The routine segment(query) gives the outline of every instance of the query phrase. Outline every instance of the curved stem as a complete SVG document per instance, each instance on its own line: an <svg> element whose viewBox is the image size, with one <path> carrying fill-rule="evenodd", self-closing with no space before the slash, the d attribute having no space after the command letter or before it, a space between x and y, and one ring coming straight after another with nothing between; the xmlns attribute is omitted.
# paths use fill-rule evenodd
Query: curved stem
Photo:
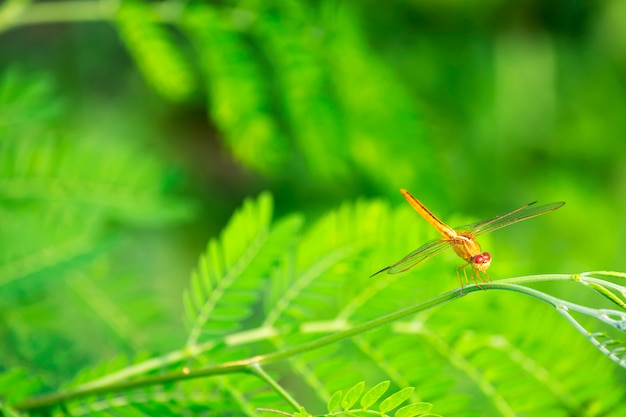
<svg viewBox="0 0 626 417"><path fill-rule="evenodd" d="M270 386L275 391L282 397L297 411L302 407L286 390L273 379L270 375L265 372L261 366L258 363L251 366L251 371Z"/></svg>
<svg viewBox="0 0 626 417"><path fill-rule="evenodd" d="M476 286L472 285L464 288L463 294L457 289L424 302L372 320L345 330L319 338L310 342L284 350L237 361L228 362L220 365L207 367L195 370L184 369L158 375L139 378L129 381L124 381L106 385L75 389L70 391L39 396L26 400L14 406L17 411L25 411L50 407L69 400L87 396L131 389L152 385L210 376L234 373L253 373L259 375L255 367L259 365L275 362L302 353L316 349L351 337L357 334L371 330L408 316L445 303L473 292L481 290Z"/></svg>
<svg viewBox="0 0 626 417"><path fill-rule="evenodd" d="M463 288L462 294L460 288L443 294L429 300L332 334L327 335L301 345L280 351L194 370L190 370L186 368L154 376L143 377L128 381L122 381L104 385L91 385L65 392L44 395L30 399L18 404L14 408L19 411L23 411L46 408L73 399L86 396L126 390L145 386L196 378L233 373L252 373L260 377L268 383L292 405L298 407L297 402L287 393L260 368L260 364L268 364L344 340L358 334L366 332L403 318L448 302L480 290L477 285L470 285ZM507 279L492 283L489 287L483 285L484 289L513 291L533 297L558 308L563 304L558 299L533 289L519 285L532 282L560 280L575 280L573 275L540 275Z"/></svg>
<svg viewBox="0 0 626 417"><path fill-rule="evenodd" d="M493 282L492 285L503 283L508 284L526 284L535 282L556 281L577 281L576 275L568 274L543 274L541 275L536 275L517 277L504 279Z"/></svg>

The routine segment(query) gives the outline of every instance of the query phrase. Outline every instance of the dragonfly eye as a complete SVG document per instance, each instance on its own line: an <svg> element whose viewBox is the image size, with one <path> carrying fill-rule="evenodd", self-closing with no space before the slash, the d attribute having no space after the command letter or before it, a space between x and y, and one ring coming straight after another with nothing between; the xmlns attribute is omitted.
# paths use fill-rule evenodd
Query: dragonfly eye
<svg viewBox="0 0 626 417"><path fill-rule="evenodd" d="M484 252L481 254L479 254L474 257L473 260L474 265L486 267L484 268L488 267L491 261L491 256L488 252Z"/></svg>

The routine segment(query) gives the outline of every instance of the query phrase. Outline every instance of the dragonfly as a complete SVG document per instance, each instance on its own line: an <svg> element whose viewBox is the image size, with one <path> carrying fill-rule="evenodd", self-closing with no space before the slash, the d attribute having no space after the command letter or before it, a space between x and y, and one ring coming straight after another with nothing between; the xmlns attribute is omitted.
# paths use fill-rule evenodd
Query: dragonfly
<svg viewBox="0 0 626 417"><path fill-rule="evenodd" d="M532 202L510 212L487 220L456 228L451 228L440 220L425 206L407 190L401 189L401 193L413 208L444 237L427 242L397 262L371 275L373 277L385 271L390 274L395 274L407 271L422 262L452 247L456 254L466 262L455 269L461 286L461 292L463 287L459 270L463 270L466 284L469 284L466 267L471 266L470 277L473 283L482 288L477 280L487 283L492 280L486 272L492 261L491 255L487 252L482 251L476 237L531 218L539 216L558 209L563 206L565 202L557 202L539 206L535 206L536 202Z"/></svg>

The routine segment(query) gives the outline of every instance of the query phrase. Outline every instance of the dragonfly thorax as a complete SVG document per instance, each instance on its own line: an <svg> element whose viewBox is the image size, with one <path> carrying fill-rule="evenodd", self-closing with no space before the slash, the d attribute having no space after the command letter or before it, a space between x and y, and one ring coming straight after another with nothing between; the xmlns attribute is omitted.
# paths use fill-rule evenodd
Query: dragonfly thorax
<svg viewBox="0 0 626 417"><path fill-rule="evenodd" d="M464 259L469 265L469 263L473 264L475 257L483 253L479 244L474 238L471 233L464 232L460 232L453 237L454 244L453 248L457 255Z"/></svg>

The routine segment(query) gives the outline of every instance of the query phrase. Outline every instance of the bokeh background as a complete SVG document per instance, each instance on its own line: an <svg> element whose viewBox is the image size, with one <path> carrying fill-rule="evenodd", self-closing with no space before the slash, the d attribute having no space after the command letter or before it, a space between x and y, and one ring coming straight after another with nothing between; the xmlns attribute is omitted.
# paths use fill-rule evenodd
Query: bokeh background
<svg viewBox="0 0 626 417"><path fill-rule="evenodd" d="M327 1L245 1L206 2L105 2L5 1L0 7L0 281L2 356L5 366L39 364L45 369L51 346L68 345L67 358L57 357L51 381L59 380L112 351L169 348L168 338L185 332L179 325L180 294L209 237L216 236L243 199L268 189L275 196L277 217L297 210L311 220L344 202L360 198L383 199L393 206L406 204L397 189L407 188L445 221L465 223L501 214L534 200L567 202L558 212L502 230L485 239L494 255L493 279L533 273L560 273L626 269L626 34L624 1L453 0ZM96 298L99 290L137 304L140 290L155 295L159 304L147 300L142 312L162 315L160 324L137 331L121 315L108 324L118 335L136 334L136 341L91 327L88 338L74 339L67 329L76 312L62 306ZM90 306L96 315L118 311L104 302ZM457 284L452 270L446 289ZM68 317L49 317L54 308Z"/></svg>

